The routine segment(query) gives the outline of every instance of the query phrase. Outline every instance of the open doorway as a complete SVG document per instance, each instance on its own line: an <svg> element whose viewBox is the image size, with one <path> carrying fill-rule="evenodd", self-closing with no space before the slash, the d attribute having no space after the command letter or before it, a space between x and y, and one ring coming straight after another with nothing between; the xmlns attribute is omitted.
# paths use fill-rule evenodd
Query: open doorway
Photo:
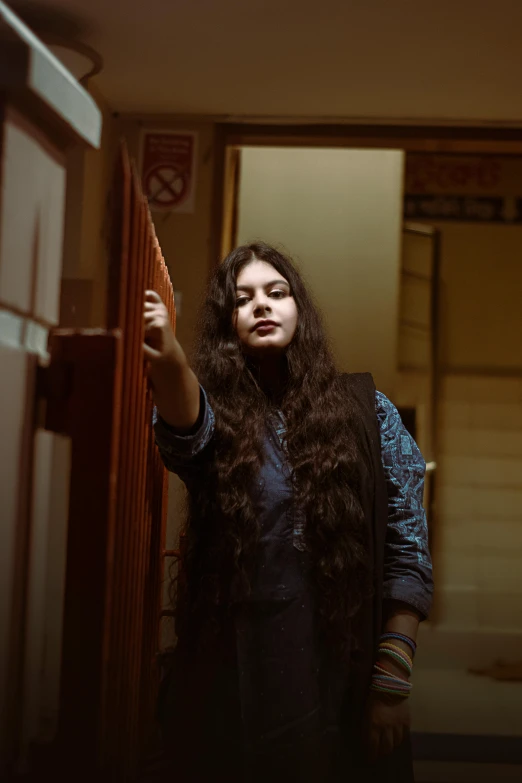
<svg viewBox="0 0 522 783"><path fill-rule="evenodd" d="M227 186L222 255L226 255L232 247L259 239L280 247L296 260L322 313L337 364L342 372L372 372L377 388L387 394L397 406L405 424L418 443L431 472L437 461L438 339L438 295L439 245L436 227L403 221L403 196L405 172L404 150L254 146L231 148L228 153ZM431 474L427 484L426 501L430 516L435 517L434 482Z"/></svg>
<svg viewBox="0 0 522 783"><path fill-rule="evenodd" d="M476 748L501 736L522 736L521 717L505 705L515 703L496 678L479 677L471 672L479 668L491 674L490 665L497 659L522 662L522 573L517 566L522 549L522 314L519 303L522 290L522 156L498 154L493 145L479 145L436 151L396 146L355 150L349 140L328 150L324 137L320 148L306 147L306 134L283 147L257 133L249 144L229 144L221 256L236 244L258 238L281 245L299 261L325 315L341 370L373 370L378 383L402 411L407 426L413 430L427 462L438 466L428 477L426 494L435 561L436 601L431 621L422 628L416 703L417 730L430 734L459 733L479 738ZM369 151L383 164L371 195L369 168L363 186L344 169L341 185L329 187L316 176L322 154L360 153L360 162ZM385 168L386 153L395 157L395 179ZM285 164L283 154L301 156L300 166ZM359 353L350 342L362 332L366 339ZM521 701L522 681L510 683ZM385 344L387 355L381 364L379 348ZM310 153L314 165L305 167L305 153ZM338 157L332 176L343 170ZM324 248L338 245L325 260ZM333 191L339 196L335 204L327 202ZM306 214L302 204L318 204ZM454 694L449 712L447 693ZM388 300L381 310L379 295Z"/></svg>
<svg viewBox="0 0 522 783"><path fill-rule="evenodd" d="M298 264L313 293L322 314L339 370L356 372L371 371L379 388L385 393L392 395L396 368L397 339L395 327L399 307L400 267L404 152L397 150L365 150L321 148L246 147L237 152L240 157L237 181L235 245L258 239L283 248Z"/></svg>

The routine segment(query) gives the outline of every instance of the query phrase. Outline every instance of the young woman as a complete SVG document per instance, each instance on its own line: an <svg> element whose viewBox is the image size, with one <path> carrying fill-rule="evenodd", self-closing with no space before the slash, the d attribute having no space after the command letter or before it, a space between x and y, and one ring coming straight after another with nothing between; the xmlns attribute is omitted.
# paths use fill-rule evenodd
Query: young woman
<svg viewBox="0 0 522 783"><path fill-rule="evenodd" d="M274 248L258 243L237 248L217 269L204 304L193 371L170 328L166 309L156 292L145 293L145 347L156 406L155 429L157 443L165 465L185 482L188 492L188 518L181 580L177 586L177 646L172 669L161 688L160 709L165 747L181 781L242 783L248 781L388 781L413 781L408 735L410 678L418 624L430 612L432 576L422 498L425 463L391 402L375 389L370 375L342 375L336 370L318 312L294 265Z"/></svg>

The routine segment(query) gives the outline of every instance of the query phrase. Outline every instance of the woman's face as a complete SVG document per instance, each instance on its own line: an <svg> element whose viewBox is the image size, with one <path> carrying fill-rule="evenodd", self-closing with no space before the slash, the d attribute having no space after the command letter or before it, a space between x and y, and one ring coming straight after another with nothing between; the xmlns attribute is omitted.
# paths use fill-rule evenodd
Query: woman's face
<svg viewBox="0 0 522 783"><path fill-rule="evenodd" d="M256 260L251 262L240 271L236 283L236 306L233 317L234 326L245 353L252 355L275 354L283 352L291 342L295 334L297 323L297 308L288 283L274 267L264 261Z"/></svg>

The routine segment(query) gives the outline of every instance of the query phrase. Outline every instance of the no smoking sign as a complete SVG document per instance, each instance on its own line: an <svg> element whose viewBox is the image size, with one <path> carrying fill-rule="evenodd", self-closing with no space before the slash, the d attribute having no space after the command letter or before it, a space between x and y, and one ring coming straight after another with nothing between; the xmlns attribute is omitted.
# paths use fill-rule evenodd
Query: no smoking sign
<svg viewBox="0 0 522 783"><path fill-rule="evenodd" d="M168 208L173 207L182 202L186 194L187 188L187 181L184 173L173 166L159 165L150 170L144 180L145 192L150 205L157 205L163 208Z"/></svg>
<svg viewBox="0 0 522 783"><path fill-rule="evenodd" d="M142 140L142 179L144 192L148 200L151 211L159 211L194 212L194 207L196 133L160 132L144 132Z"/></svg>

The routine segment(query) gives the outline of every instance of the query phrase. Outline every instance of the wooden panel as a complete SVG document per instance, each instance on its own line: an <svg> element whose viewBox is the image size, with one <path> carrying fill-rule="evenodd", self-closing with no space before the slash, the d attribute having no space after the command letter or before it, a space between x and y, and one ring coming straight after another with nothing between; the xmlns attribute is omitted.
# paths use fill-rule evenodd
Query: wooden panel
<svg viewBox="0 0 522 783"><path fill-rule="evenodd" d="M59 773L68 773L75 759L82 758L81 774L92 775L97 773L100 735L100 713L107 669L106 640L107 595L111 579L113 552L115 497L118 490L116 457L119 432L119 417L114 415L114 408L121 395L121 340L119 334L87 333L59 330L50 337L51 369L62 382L51 395L48 405L47 428L70 436L72 442L68 540L62 657L62 678L58 745L55 755Z"/></svg>
<svg viewBox="0 0 522 783"><path fill-rule="evenodd" d="M85 327L91 322L91 318L93 294L94 285L92 280L84 279L66 278L62 278L61 285L60 310L59 322L62 327L67 328Z"/></svg>
<svg viewBox="0 0 522 783"><path fill-rule="evenodd" d="M155 288L163 297L175 326L173 290L136 173L132 169L126 151L122 147L112 191L112 220L107 315L108 331L56 330L51 338L52 374L61 379L48 404L48 427L72 438L72 452L60 723L60 729L50 768L55 774L74 774L76 780L131 780L134 776L152 724L158 675L156 662L159 644L163 558L167 505L167 475L156 449L152 428L152 401L142 349L144 337L143 312L145 289ZM82 759L81 771L76 760Z"/></svg>

